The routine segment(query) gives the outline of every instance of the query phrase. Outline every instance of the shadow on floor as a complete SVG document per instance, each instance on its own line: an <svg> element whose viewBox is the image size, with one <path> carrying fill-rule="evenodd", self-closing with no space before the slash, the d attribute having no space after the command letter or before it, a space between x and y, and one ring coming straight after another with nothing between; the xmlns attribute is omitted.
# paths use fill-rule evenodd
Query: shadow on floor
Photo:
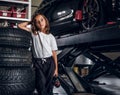
<svg viewBox="0 0 120 95"><path fill-rule="evenodd" d="M98 95L120 95L120 78L115 77L117 76L107 74L107 75L102 76L96 79L95 81L99 81L100 84L93 84L93 86L95 90L95 94ZM67 94L62 87L56 88L54 86L53 93L54 91L54 95L67 95ZM38 95L36 94L35 94L33 95Z"/></svg>

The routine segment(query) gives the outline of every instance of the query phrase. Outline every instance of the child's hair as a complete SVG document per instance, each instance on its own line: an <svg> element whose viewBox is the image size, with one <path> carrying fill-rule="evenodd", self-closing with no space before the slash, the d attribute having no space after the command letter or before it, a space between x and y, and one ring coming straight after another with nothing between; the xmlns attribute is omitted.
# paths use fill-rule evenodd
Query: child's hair
<svg viewBox="0 0 120 95"><path fill-rule="evenodd" d="M49 34L50 27L48 19L42 14L40 13L35 13L37 14L33 15L31 22L32 26L32 31L35 35L39 30L38 27L36 25L36 19L35 18L39 15L40 15L44 18L46 22L45 31L46 34Z"/></svg>

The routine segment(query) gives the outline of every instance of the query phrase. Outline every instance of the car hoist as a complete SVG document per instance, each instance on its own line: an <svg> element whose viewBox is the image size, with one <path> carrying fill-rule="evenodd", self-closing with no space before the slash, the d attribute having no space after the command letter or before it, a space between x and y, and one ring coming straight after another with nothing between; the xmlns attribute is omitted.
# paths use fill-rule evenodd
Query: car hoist
<svg viewBox="0 0 120 95"><path fill-rule="evenodd" d="M90 82L97 78L106 73L110 73L115 75L118 77L120 77L120 71L119 73L120 67L120 55L114 60L113 60L102 54L104 52L119 52L120 50L120 26L117 22L116 24L100 26L92 29L88 30L84 33L79 34L66 37L61 37L57 39L58 48L62 50L62 52L58 54L58 61L60 66L60 70L62 67L62 72L64 72L68 77L72 85L72 86L68 83L66 82L60 77L63 87L68 94L68 95L72 95L72 93L94 93L92 85L90 85ZM81 55L85 55L84 56L90 59L95 63L91 68L88 75L84 77L82 77L74 72L72 68L74 66L74 62L77 57Z"/></svg>

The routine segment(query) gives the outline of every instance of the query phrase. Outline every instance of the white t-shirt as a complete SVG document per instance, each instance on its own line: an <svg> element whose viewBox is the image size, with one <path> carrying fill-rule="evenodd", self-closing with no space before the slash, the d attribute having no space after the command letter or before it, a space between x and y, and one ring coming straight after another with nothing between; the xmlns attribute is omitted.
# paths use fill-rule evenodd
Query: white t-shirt
<svg viewBox="0 0 120 95"><path fill-rule="evenodd" d="M33 44L33 49L34 47L33 52L33 56L36 58L46 58L52 56L52 50L58 50L58 49L55 37L50 33L51 34L46 34L42 32L39 32L39 35L38 35L34 35L32 32ZM39 38L38 36L39 36L41 37ZM41 39L41 43L40 41ZM41 44L42 42L42 46Z"/></svg>

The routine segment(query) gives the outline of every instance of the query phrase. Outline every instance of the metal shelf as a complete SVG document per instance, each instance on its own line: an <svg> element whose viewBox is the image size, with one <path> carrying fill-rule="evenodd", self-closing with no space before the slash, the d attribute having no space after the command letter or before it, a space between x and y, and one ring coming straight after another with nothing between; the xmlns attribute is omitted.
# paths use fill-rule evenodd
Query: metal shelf
<svg viewBox="0 0 120 95"><path fill-rule="evenodd" d="M11 3L24 4L30 5L29 4L29 2L28 1L24 1L12 0L7 1L9 0L0 0L0 2Z"/></svg>
<svg viewBox="0 0 120 95"><path fill-rule="evenodd" d="M30 21L31 19L31 0L26 1L14 0L0 0L0 4L1 8L3 6L10 8L8 7L14 6L21 7L19 8L25 7L26 9L26 17L25 18L17 17L10 17L4 16L0 16L0 19L3 20L11 21L11 20L15 22L18 21Z"/></svg>
<svg viewBox="0 0 120 95"><path fill-rule="evenodd" d="M6 17L0 16L0 19L4 20L8 20L17 21L30 21L30 19L25 18L21 18L17 19L19 18L10 17Z"/></svg>

